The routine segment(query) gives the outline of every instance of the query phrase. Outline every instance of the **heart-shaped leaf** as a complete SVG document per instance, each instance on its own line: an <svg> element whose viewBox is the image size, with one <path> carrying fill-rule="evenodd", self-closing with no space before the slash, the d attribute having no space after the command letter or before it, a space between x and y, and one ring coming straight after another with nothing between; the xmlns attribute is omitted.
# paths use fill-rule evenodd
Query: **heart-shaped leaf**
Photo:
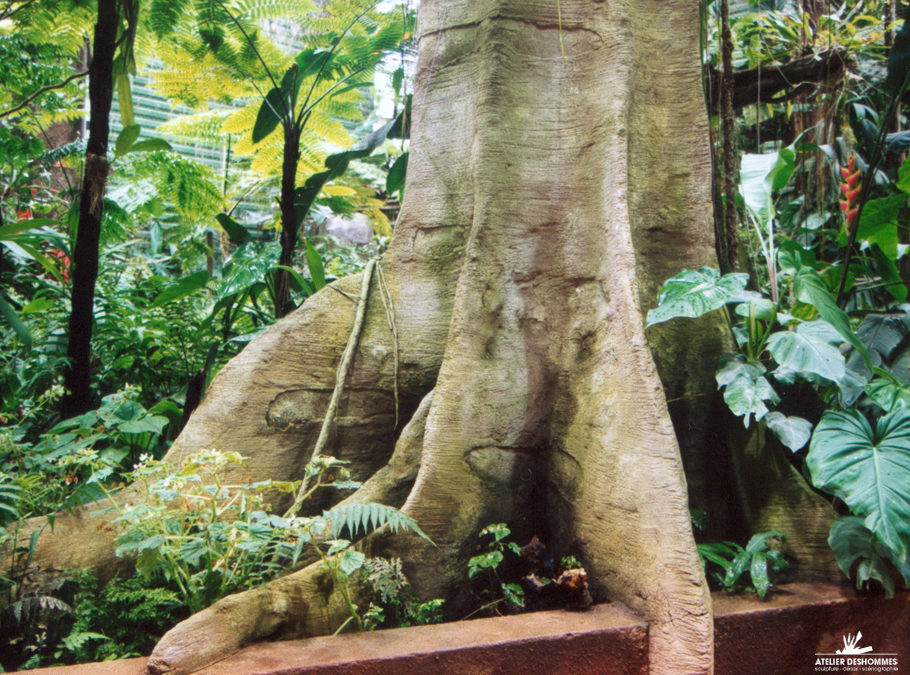
<svg viewBox="0 0 910 675"><path fill-rule="evenodd" d="M734 273L721 276L718 270L702 266L698 271L685 269L665 282L658 296L658 306L649 312L647 318L647 327L679 317L696 318L716 309L723 307L726 303L736 301L743 292L748 281L748 274Z"/></svg>
<svg viewBox="0 0 910 675"><path fill-rule="evenodd" d="M721 366L716 375L716 379L719 388L725 388L724 400L733 413L744 418L744 426L749 427L752 413L760 421L769 411L765 401L775 405L781 400L765 377L766 369L760 362L747 362L741 355L722 360Z"/></svg>
<svg viewBox="0 0 910 675"><path fill-rule="evenodd" d="M768 338L767 348L777 363L788 372L793 372L809 379L814 374L833 382L839 382L845 375L845 359L838 349L825 340L821 339L815 326L816 322L799 325L795 331L777 331ZM826 329L831 330L826 322L820 322Z"/></svg>
<svg viewBox="0 0 910 675"><path fill-rule="evenodd" d="M803 418L795 416L787 416L779 412L775 411L766 415L765 419L766 427L775 434L782 444L795 453L808 443L812 432L812 424Z"/></svg>
<svg viewBox="0 0 910 675"><path fill-rule="evenodd" d="M818 488L833 494L845 502L855 514L864 518L864 524L902 559L906 561L910 539L910 495L905 488L910 482L910 410L900 408L878 419L874 429L859 411L827 411L817 426L811 440L807 461L813 484Z"/></svg>
<svg viewBox="0 0 910 675"><path fill-rule="evenodd" d="M910 563L901 561L895 556L894 552L880 541L871 530L865 527L861 518L849 516L837 519L833 524L829 533L828 542L837 559L838 566L845 575L850 577L855 565L856 586L859 591L869 579L879 580L888 598L894 596L894 582L885 560L889 560L901 574L907 583L910 583Z"/></svg>

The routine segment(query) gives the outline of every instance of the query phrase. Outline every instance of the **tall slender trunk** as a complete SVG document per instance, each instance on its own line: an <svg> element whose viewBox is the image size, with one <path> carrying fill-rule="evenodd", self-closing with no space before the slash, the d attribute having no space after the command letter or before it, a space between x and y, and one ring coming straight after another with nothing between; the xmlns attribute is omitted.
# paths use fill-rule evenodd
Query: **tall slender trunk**
<svg viewBox="0 0 910 675"><path fill-rule="evenodd" d="M280 266L291 267L299 229L294 202L295 198L296 176L299 160L299 149L300 137L299 130L293 124L284 127L284 147L280 204L282 220ZM290 299L290 273L282 268L277 274L275 311L277 317L283 317L294 309Z"/></svg>
<svg viewBox="0 0 910 675"><path fill-rule="evenodd" d="M117 0L98 0L98 13L93 42L93 55L89 71L89 89L90 121L80 202L80 212L73 257L72 309L69 322L68 367L65 374L65 383L68 393L63 402L64 416L78 415L92 407L90 369L94 297L99 265L99 248L105 186L110 167L107 154L113 87L113 59L116 48L118 17Z"/></svg>
<svg viewBox="0 0 910 675"><path fill-rule="evenodd" d="M736 209L736 187L735 183L736 165L736 151L733 139L735 116L733 101L734 82L733 65L733 45L729 13L729 0L721 0L722 79L721 103L723 126L723 179L725 200L724 205L724 236L725 240L723 250L726 256L719 261L723 272L729 272L737 269L737 251L738 219Z"/></svg>

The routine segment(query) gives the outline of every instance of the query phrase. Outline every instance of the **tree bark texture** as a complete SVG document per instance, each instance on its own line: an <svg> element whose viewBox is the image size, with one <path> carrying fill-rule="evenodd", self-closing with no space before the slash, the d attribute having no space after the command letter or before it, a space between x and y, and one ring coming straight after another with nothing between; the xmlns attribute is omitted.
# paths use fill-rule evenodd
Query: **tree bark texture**
<svg viewBox="0 0 910 675"><path fill-rule="evenodd" d="M99 247L105 186L110 167L107 157L110 112L113 93L113 61L117 38L118 12L116 0L98 0L98 12L93 41L93 53L89 71L89 104L91 113L80 202L80 211L73 256L72 304L69 322L68 353L69 364L65 374L65 385L68 392L63 403L64 416L71 416L85 412L92 407L90 384L91 341L93 325L93 306L99 261Z"/></svg>
<svg viewBox="0 0 910 675"><path fill-rule="evenodd" d="M684 462L693 501L704 504L719 493L718 512L731 509L733 481L714 477L723 440L713 402L715 364L726 347L721 317L675 322L644 331L644 316L663 281L685 267L715 264L711 200L711 163L699 70L697 5L682 0L497 0L423 0L420 7L411 155L404 203L391 245L381 263L392 301L398 340L394 340L374 274L363 334L332 429L328 451L351 462L355 477L367 483L349 499L402 505L436 543L435 547L414 536L379 534L360 544L371 553L400 556L414 588L424 597L451 597L466 580L466 562L479 529L506 520L520 537L540 534L557 553L575 553L587 568L596 598L623 601L649 620L651 673L707 673L713 669L713 626L709 595L691 533ZM222 370L168 455L172 461L204 447L238 451L250 457L238 479L299 478L318 436L354 316L360 279L353 276L323 290L256 340ZM263 587L231 596L174 628L160 642L148 665L152 672L186 672L256 639L331 632L345 619L343 605L326 588L324 571L313 565ZM110 558L110 540L63 554L43 541L36 557L45 566L101 565ZM81 512L57 527L97 528L99 516ZM396 434L396 381L405 426Z"/></svg>

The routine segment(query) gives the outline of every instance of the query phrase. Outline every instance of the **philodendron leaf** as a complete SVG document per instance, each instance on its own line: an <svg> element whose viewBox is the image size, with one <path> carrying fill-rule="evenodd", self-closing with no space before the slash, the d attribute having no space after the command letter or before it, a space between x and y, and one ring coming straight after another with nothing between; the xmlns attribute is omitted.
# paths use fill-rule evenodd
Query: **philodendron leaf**
<svg viewBox="0 0 910 675"><path fill-rule="evenodd" d="M679 317L696 318L739 299L748 281L748 274L734 273L721 276L718 270L702 266L698 271L685 269L665 282L658 296L658 306L648 313L646 326L650 326Z"/></svg>
<svg viewBox="0 0 910 675"><path fill-rule="evenodd" d="M835 555L839 568L848 578L855 574L856 587L859 591L869 579L875 579L881 584L887 596L891 598L894 594L894 582L886 562L890 561L901 574L906 582L910 585L910 563L900 561L891 549L881 542L872 531L865 527L861 518L850 516L837 519L832 525L827 541Z"/></svg>
<svg viewBox="0 0 910 675"><path fill-rule="evenodd" d="M839 382L845 375L845 359L838 349L825 339L821 339L815 322L798 325L795 331L779 331L772 334L768 340L767 347L773 358L784 370L808 377L815 374L833 382ZM826 327L826 322L820 322Z"/></svg>
<svg viewBox="0 0 910 675"><path fill-rule="evenodd" d="M856 410L826 412L813 433L806 461L814 484L817 488L832 493L846 503L855 514L864 518L864 524L903 560L907 559L910 536L910 494L905 487L910 484L910 409L900 408L879 419L874 430L864 416Z"/></svg>
<svg viewBox="0 0 910 675"><path fill-rule="evenodd" d="M751 314L756 319L768 322L772 322L776 320L777 314L777 306L773 301L760 297L753 300L736 305L734 310L736 315L748 318Z"/></svg>
<svg viewBox="0 0 910 675"><path fill-rule="evenodd" d="M823 280L814 269L802 267L794 277L793 291L798 301L814 306L822 318L834 327L844 340L856 349L868 366L871 362L867 348L859 338L853 332L849 317L837 304L835 298L828 289Z"/></svg>
<svg viewBox="0 0 910 675"><path fill-rule="evenodd" d="M865 392L873 402L887 412L890 412L900 407L910 409L910 385L896 382L894 380L883 378L874 378L865 388Z"/></svg>
<svg viewBox="0 0 910 675"><path fill-rule="evenodd" d="M876 351L885 359L889 359L896 348L908 333L908 314L867 314L856 331L857 336L867 346L870 351Z"/></svg>
<svg viewBox="0 0 910 675"><path fill-rule="evenodd" d="M812 424L803 418L795 416L787 416L779 412L775 411L767 414L765 418L766 427L775 434L782 444L795 453L808 443L812 432Z"/></svg>
<svg viewBox="0 0 910 675"><path fill-rule="evenodd" d="M765 377L766 369L760 362L748 362L741 356L737 356L722 360L722 364L716 375L716 379L719 388L724 388L724 400L733 413L744 418L744 424L747 428L751 421L751 414L755 415L756 420L761 420L769 411L765 401L775 405L781 400Z"/></svg>
<svg viewBox="0 0 910 675"><path fill-rule="evenodd" d="M781 189L786 185L794 170L796 154L792 145L772 153L764 154L744 154L741 161L741 172L740 191L748 210L763 227L767 227L775 214L773 199L773 193Z"/></svg>

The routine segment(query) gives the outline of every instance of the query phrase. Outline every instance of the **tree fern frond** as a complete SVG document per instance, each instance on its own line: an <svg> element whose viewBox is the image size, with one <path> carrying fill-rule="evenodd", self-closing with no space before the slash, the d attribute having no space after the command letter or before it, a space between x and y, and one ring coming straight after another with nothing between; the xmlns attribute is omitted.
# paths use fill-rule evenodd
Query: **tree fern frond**
<svg viewBox="0 0 910 675"><path fill-rule="evenodd" d="M150 27L158 37L162 37L173 32L177 25L188 12L188 0L153 0L147 15Z"/></svg>
<svg viewBox="0 0 910 675"><path fill-rule="evenodd" d="M301 17L310 12L316 11L315 5L309 0L236 0L233 4L233 11L237 16L250 21L257 21L266 19L292 17L291 18Z"/></svg>
<svg viewBox="0 0 910 675"><path fill-rule="evenodd" d="M205 110L205 111L173 118L159 125L157 130L179 138L214 147L220 146L225 142L227 134L223 130L224 121L232 112L221 110Z"/></svg>
<svg viewBox="0 0 910 675"><path fill-rule="evenodd" d="M231 17L218 0L196 0L195 4L197 25L197 29L200 37L212 50L217 51L225 41L225 28L231 24Z"/></svg>
<svg viewBox="0 0 910 675"><path fill-rule="evenodd" d="M361 529L364 535L385 525L395 532L399 529L410 530L432 543L428 536L421 530L414 519L394 507L375 503L367 504L346 504L337 506L323 513L324 518L329 521L334 538L338 538L342 531L346 528L352 538L357 536Z"/></svg>

